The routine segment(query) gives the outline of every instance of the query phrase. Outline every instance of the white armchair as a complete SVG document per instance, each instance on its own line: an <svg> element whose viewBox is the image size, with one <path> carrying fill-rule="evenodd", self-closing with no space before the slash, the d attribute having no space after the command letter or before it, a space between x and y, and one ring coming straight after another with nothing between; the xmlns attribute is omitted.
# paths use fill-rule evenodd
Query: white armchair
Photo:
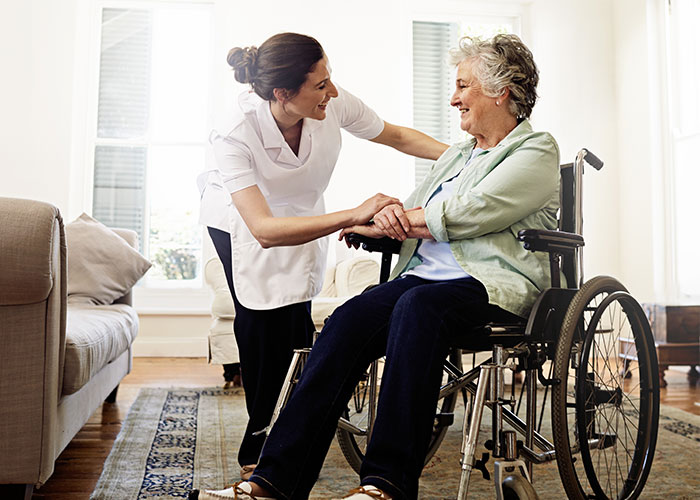
<svg viewBox="0 0 700 500"><path fill-rule="evenodd" d="M378 282L379 265L374 259L362 256L340 261L335 267L327 269L321 294L312 301L312 317L317 330L321 329L326 318L332 313L334 309L351 297L360 293L368 286ZM233 332L233 322L235 315L233 302L227 284L223 266L218 257L213 257L205 263L204 274L205 280L214 294L211 309L213 319L210 327L208 357L210 362L216 364L227 364L239 362L238 350Z"/></svg>
<svg viewBox="0 0 700 500"><path fill-rule="evenodd" d="M337 307L350 298L361 293L369 285L378 283L379 275L379 264L374 260L365 256L351 258L338 262L335 267L328 268L324 280L323 287L319 295L312 302L312 317L317 331L321 330L326 319Z"/></svg>

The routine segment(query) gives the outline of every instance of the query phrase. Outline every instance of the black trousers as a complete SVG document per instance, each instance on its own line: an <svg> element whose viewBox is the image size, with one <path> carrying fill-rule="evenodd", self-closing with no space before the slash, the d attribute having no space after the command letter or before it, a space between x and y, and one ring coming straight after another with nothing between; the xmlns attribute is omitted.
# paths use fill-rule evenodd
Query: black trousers
<svg viewBox="0 0 700 500"><path fill-rule="evenodd" d="M229 233L209 227L208 231L218 255L222 262L235 307L234 332L239 350L242 380L249 420L238 454L239 465L257 464L265 439L265 434L254 436L253 433L264 429L269 423L295 348L311 347L313 335L315 329L311 316L311 301L265 310L257 310L249 309L241 305L236 296L232 273L231 245Z"/></svg>

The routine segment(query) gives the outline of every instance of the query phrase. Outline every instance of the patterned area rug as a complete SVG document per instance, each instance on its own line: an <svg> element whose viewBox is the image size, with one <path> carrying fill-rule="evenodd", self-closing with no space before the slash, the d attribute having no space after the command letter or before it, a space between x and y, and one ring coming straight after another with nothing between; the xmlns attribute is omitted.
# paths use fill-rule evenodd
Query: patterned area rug
<svg viewBox="0 0 700 500"><path fill-rule="evenodd" d="M219 389L163 389L143 388L132 406L109 456L92 498L96 500L125 500L185 498L192 487L219 488L238 480L239 467L236 460L236 451L247 419L242 391L226 391ZM657 499L685 499L698 498L700 482L695 463L700 456L700 417L668 407L662 407L658 446L651 474L642 498ZM459 449L461 442L461 427L455 423L450 429L440 449L424 470L421 480L420 499L456 498L459 478ZM347 464L335 440L310 498L339 498L358 485L358 478ZM551 463L534 468L535 488L542 499L565 499L555 464ZM492 482L482 479L480 472L474 472L470 485L470 498L495 498ZM461 403L457 408L456 422L461 422ZM489 421L487 410L484 421Z"/></svg>

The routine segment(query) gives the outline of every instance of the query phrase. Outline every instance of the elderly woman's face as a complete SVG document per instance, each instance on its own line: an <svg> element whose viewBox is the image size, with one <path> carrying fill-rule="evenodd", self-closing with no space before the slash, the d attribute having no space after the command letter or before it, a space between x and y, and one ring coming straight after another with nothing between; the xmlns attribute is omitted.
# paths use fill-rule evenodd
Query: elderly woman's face
<svg viewBox="0 0 700 500"><path fill-rule="evenodd" d="M485 96L477 79L472 75L472 59L465 59L457 65L456 80L456 88L451 100L451 105L456 107L460 111L461 119L460 127L472 136L487 134L495 118L496 105L497 98Z"/></svg>

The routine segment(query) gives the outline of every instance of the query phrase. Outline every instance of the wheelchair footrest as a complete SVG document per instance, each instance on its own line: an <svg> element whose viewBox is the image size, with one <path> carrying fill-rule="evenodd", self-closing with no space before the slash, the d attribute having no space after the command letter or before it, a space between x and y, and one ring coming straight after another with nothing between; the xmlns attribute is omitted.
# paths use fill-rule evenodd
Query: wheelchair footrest
<svg viewBox="0 0 700 500"><path fill-rule="evenodd" d="M435 417L435 427L447 427L451 426L454 422L454 413L438 413Z"/></svg>

